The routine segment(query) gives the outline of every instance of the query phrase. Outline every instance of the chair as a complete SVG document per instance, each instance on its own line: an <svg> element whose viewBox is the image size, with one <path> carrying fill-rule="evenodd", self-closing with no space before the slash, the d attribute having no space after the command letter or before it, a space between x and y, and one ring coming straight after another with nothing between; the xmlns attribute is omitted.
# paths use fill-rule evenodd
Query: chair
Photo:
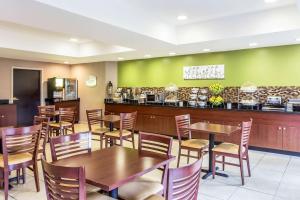
<svg viewBox="0 0 300 200"><path fill-rule="evenodd" d="M71 131L71 133L75 133L74 127L75 119L75 108L71 107L67 108L59 108L59 122L51 122L49 125L49 127L52 134L54 130L58 136L58 134L65 135L66 135L68 131Z"/></svg>
<svg viewBox="0 0 300 200"><path fill-rule="evenodd" d="M162 179L158 181L143 177L135 179L135 180L124 185L119 188L119 195L122 199L127 200L143 200L148 197L155 194L165 195L166 193L165 187L167 180L167 171L169 167L168 164L162 168L159 168L162 172L163 170ZM170 137L155 134L139 132L139 145L138 149L140 153L154 153L159 154L162 156L167 157L171 156L172 143L173 139Z"/></svg>
<svg viewBox="0 0 300 200"><path fill-rule="evenodd" d="M66 158L73 156L88 153L92 152L91 151L91 133L89 132L81 132L83 133L78 133L69 135L65 135L56 137L53 137L49 139L52 158L52 161L56 161L61 159Z"/></svg>
<svg viewBox="0 0 300 200"><path fill-rule="evenodd" d="M73 156L89 153L91 152L91 133L89 132L84 132L80 133L77 133L69 135L66 135L50 138L50 146L52 158L52 161L56 161L61 159L66 158ZM91 185L87 184L87 191L92 192L99 191L100 189Z"/></svg>
<svg viewBox="0 0 300 200"><path fill-rule="evenodd" d="M30 166L33 166L33 170L34 174L36 189L38 193L40 189L38 172L37 157L39 144L41 125L36 125L34 126L25 127L19 128L10 128L2 129L2 143L3 153L0 157L0 167L2 171L3 175L1 179L2 184L4 181L4 188L5 200L8 200L9 178L9 173L15 170L24 169ZM25 176L25 169L22 174Z"/></svg>
<svg viewBox="0 0 300 200"><path fill-rule="evenodd" d="M87 117L89 130L92 134L93 135L99 136L100 138L99 140L97 139L93 139L93 140L100 141L100 149L103 149L103 141L105 141L105 137L104 133L109 132L109 128L105 127L103 121L100 120L101 117L102 119L103 114L102 109L96 109L92 110L86 110Z"/></svg>
<svg viewBox="0 0 300 200"><path fill-rule="evenodd" d="M194 163L190 165L175 169L169 169L168 177L168 181L167 186L168 184L166 199L161 196L157 195L153 195L146 199L147 200L197 200L198 198L198 192L200 181L201 170L202 164L202 158L199 159L201 160L198 160Z"/></svg>
<svg viewBox="0 0 300 200"><path fill-rule="evenodd" d="M112 200L114 199L96 192L90 193L86 193L85 178L85 171L84 167L72 167L56 166L52 164L48 163L44 160L42 160L42 164L45 183L46 192L47 200L69 200L73 199L80 200Z"/></svg>
<svg viewBox="0 0 300 200"><path fill-rule="evenodd" d="M105 140L106 148L108 147L108 143L115 144L117 140L120 140L120 146L123 146L123 140L129 141L132 142L133 148L135 148L134 137L134 133L137 115L137 112L134 112L130 113L120 113L120 129L105 133ZM128 140L128 138L131 138L131 140Z"/></svg>
<svg viewBox="0 0 300 200"><path fill-rule="evenodd" d="M41 160L42 156L44 156L46 160L46 144L48 140L49 136L49 128L50 118L45 116L34 116L34 125L36 125L41 124L42 126L40 134L40 139L38 153L38 160Z"/></svg>
<svg viewBox="0 0 300 200"><path fill-rule="evenodd" d="M222 144L216 146L213 150L213 178L215 178L215 167L216 163L222 163L223 169L224 171L225 165L225 164L240 167L241 178L242 180L242 185L244 185L243 159L244 160L246 160L248 169L248 173L249 177L251 176L250 165L248 150L250 134L251 132L252 123L252 119L249 120L251 121L243 122L242 123L241 136L241 140L239 145L230 143L220 143ZM228 162L225 162L225 157L230 157L239 159L239 164L232 163ZM217 156L222 156L222 161L216 160Z"/></svg>
<svg viewBox="0 0 300 200"><path fill-rule="evenodd" d="M177 133L179 144L178 158L177 167L179 167L181 156L187 157L187 161L188 165L189 163L190 158L194 158L199 159L203 151L204 150L208 148L209 142L208 140L200 139L192 139L192 135L190 130L184 129L183 128L183 127L190 126L190 116L191 115L187 114L185 115L175 116L176 125ZM197 152L199 156L193 156L189 154L192 152ZM183 154L181 150L187 150L187 154Z"/></svg>
<svg viewBox="0 0 300 200"><path fill-rule="evenodd" d="M55 118L55 105L49 105L45 106L38 106L38 115L41 116L48 117L51 119L49 120L54 120Z"/></svg>

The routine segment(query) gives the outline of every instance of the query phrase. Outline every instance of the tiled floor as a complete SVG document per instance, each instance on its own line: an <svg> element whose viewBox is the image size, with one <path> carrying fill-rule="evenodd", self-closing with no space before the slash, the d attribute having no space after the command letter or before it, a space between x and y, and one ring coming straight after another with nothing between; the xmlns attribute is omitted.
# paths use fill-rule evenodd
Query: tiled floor
<svg viewBox="0 0 300 200"><path fill-rule="evenodd" d="M239 172L239 168L230 166L226 167L225 172L231 176L228 178L217 177L214 180L210 178L206 180L201 180L199 192L199 199L202 200L300 200L300 158L290 156L254 151L250 151L250 158L251 160L252 178L246 177L246 182L245 186L241 186L241 182ZM13 189L9 191L10 199L25 200L42 200L46 199L45 194L44 184L42 176L42 172L40 169L40 178L41 190L39 193L35 192L35 187L33 178L31 173L28 172L27 181L26 185L16 185ZM173 145L173 149L172 154L177 156L178 146L177 140ZM75 131L83 131L87 129L86 125L77 126ZM148 175L149 176L159 178L159 173L155 171ZM93 142L93 149L99 149L99 145L97 142ZM207 168L207 156L205 156L203 166ZM0 200L3 199L3 192L0 190ZM175 167L177 162L173 162L170 167ZM183 158L182 165L186 162ZM49 145L47 148L49 154Z"/></svg>

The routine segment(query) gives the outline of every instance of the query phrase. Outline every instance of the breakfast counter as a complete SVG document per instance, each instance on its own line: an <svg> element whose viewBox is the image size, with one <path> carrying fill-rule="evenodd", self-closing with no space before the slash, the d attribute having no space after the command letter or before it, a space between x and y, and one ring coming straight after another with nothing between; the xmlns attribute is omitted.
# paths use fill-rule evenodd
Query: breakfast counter
<svg viewBox="0 0 300 200"><path fill-rule="evenodd" d="M292 112L263 111L261 110L249 110L233 109L229 110L220 108L210 108L182 107L163 105L150 104L150 105L145 104L111 103L106 103L105 106L106 111L116 114L122 112L130 112L137 111L138 115L136 127L136 130L155 133L168 135L176 137L175 115L190 114L191 116L192 123L202 121L208 121L211 123L218 123L225 124L240 125L243 120L253 119L253 126L250 141L250 145L254 147L292 152L300 152L300 113ZM238 143L240 142L240 135L236 134L231 136L219 136L215 139L222 141ZM196 135L201 138L208 138L208 134L204 134Z"/></svg>

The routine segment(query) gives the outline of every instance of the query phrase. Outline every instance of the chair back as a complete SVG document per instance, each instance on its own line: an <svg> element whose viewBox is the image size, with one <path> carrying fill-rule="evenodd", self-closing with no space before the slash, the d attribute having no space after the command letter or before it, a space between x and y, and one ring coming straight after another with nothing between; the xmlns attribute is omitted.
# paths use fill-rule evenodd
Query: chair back
<svg viewBox="0 0 300 200"><path fill-rule="evenodd" d="M53 117L53 113L55 112L55 105L49 105L45 106L38 106L38 112L39 116Z"/></svg>
<svg viewBox="0 0 300 200"><path fill-rule="evenodd" d="M102 109L94 109L92 110L86 110L87 117L89 129L91 132L92 128L92 125L101 125L99 126L103 127L103 121L102 121L99 119L103 117L103 113Z"/></svg>
<svg viewBox="0 0 300 200"><path fill-rule="evenodd" d="M75 118L76 112L74 107L70 107L66 108L59 108L59 121L62 122L68 122L74 124L75 120Z"/></svg>
<svg viewBox="0 0 300 200"><path fill-rule="evenodd" d="M161 135L149 133L141 132L139 132L139 146L138 148L139 152L149 152L158 153L166 156L170 156L171 155L172 145L173 138Z"/></svg>
<svg viewBox="0 0 300 200"><path fill-rule="evenodd" d="M69 200L73 199L80 200L86 200L86 196L85 175L85 171L84 167L72 167L56 166L52 164L48 163L42 158L42 164L46 190L47 200Z"/></svg>
<svg viewBox="0 0 300 200"><path fill-rule="evenodd" d="M137 112L134 112L130 113L120 113L120 130L122 135L122 130L129 130L134 131L136 122L137 114Z"/></svg>
<svg viewBox="0 0 300 200"><path fill-rule="evenodd" d="M4 167L8 167L8 156L11 155L15 155L24 153L28 153L32 154L32 160L37 160L37 152L39 145L39 144L41 125L36 125L32 126L19 128L8 128L2 129L2 139L3 157Z"/></svg>
<svg viewBox="0 0 300 200"><path fill-rule="evenodd" d="M186 129L181 128L184 127L190 126L190 114L184 114L186 115L175 116L176 126L177 134L179 142L181 142L181 139L184 137L188 137L188 139L191 139L191 131Z"/></svg>
<svg viewBox="0 0 300 200"><path fill-rule="evenodd" d="M190 165L179 168L173 169L169 169L168 179L167 200L197 200L200 180L201 171L202 163L202 157L201 159Z"/></svg>
<svg viewBox="0 0 300 200"><path fill-rule="evenodd" d="M248 150L250 135L251 134L252 122L253 121L251 117L250 121L248 121L242 122L241 136L240 151L242 153L246 150Z"/></svg>
<svg viewBox="0 0 300 200"><path fill-rule="evenodd" d="M66 135L55 137L50 138L50 146L51 150L52 160L55 161L65 158L82 154L89 153L91 152L91 133L89 132L84 132L80 133L77 133L69 135Z"/></svg>
<svg viewBox="0 0 300 200"><path fill-rule="evenodd" d="M46 157L45 149L47 141L48 141L48 137L49 129L50 118L45 116L34 116L34 125L38 125L41 124L42 128L41 126L40 139L38 153L41 153Z"/></svg>

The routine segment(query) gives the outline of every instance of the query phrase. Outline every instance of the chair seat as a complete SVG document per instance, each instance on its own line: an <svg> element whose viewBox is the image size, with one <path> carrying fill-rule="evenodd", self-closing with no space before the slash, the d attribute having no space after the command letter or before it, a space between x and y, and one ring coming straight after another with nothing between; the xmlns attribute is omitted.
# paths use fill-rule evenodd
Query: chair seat
<svg viewBox="0 0 300 200"><path fill-rule="evenodd" d="M109 132L105 133L105 136L112 137L114 137L119 138L120 136L120 130L116 130ZM132 134L131 131L125 130L123 130L122 135L123 136L130 136Z"/></svg>
<svg viewBox="0 0 300 200"><path fill-rule="evenodd" d="M151 195L151 196L145 199L146 200L165 200L165 198L160 195Z"/></svg>
<svg viewBox="0 0 300 200"><path fill-rule="evenodd" d="M87 200L115 200L115 199L105 195L101 194L97 192L93 192L91 193L87 192Z"/></svg>
<svg viewBox="0 0 300 200"><path fill-rule="evenodd" d="M109 128L106 127L92 126L92 131L91 129L92 134L101 135L102 135L107 132L109 132Z"/></svg>
<svg viewBox="0 0 300 200"><path fill-rule="evenodd" d="M209 144L209 141L208 140L200 139L192 139L188 140L182 141L181 146L183 147L195 149L202 149L206 148Z"/></svg>
<svg viewBox="0 0 300 200"><path fill-rule="evenodd" d="M59 123L61 122L56 123L58 122L51 122L49 125L50 127L55 128L60 128L61 125L63 127L72 126L72 123L68 122L61 121L63 122Z"/></svg>
<svg viewBox="0 0 300 200"><path fill-rule="evenodd" d="M232 154L238 155L239 153L239 145L230 143L223 143L219 145L218 145L214 148L213 149L214 152L218 152Z"/></svg>
<svg viewBox="0 0 300 200"><path fill-rule="evenodd" d="M143 177L135 180L124 185L119 188L119 197L126 200L143 200L151 196L152 195L162 193L164 188L163 186L160 182L152 180L148 178Z"/></svg>
<svg viewBox="0 0 300 200"><path fill-rule="evenodd" d="M8 158L8 165L11 165L23 163L29 161L31 161L33 157L32 154L28 153L19 153L21 154L9 155ZM4 166L3 156L4 155L0 154L0 167L3 168Z"/></svg>

